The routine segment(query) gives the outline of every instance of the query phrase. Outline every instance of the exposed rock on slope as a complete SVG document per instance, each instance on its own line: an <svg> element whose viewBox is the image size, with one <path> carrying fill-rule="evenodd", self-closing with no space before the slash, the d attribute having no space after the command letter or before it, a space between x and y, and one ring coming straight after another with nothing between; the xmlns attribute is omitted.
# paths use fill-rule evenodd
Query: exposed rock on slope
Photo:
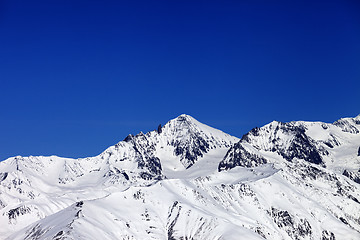
<svg viewBox="0 0 360 240"><path fill-rule="evenodd" d="M154 131L144 134L130 135L98 156L84 159L70 159L55 157L14 157L0 163L0 239L195 239L257 239L360 239L360 199L359 168L360 116L353 118L343 118L333 124L317 122L293 122L287 123L273 122L260 128L255 128L239 139L207 126L187 115L182 115Z"/></svg>

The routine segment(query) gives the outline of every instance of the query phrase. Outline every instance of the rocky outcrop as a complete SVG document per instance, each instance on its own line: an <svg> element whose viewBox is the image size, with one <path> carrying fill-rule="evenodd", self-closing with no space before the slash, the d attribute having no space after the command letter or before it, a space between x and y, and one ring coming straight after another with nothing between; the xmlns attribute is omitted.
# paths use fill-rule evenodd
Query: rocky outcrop
<svg viewBox="0 0 360 240"><path fill-rule="evenodd" d="M243 167L254 167L267 163L266 159L256 154L252 153L247 150L242 146L241 142L239 142L233 145L226 154L224 158L220 163L218 169L220 171L228 170L238 166Z"/></svg>

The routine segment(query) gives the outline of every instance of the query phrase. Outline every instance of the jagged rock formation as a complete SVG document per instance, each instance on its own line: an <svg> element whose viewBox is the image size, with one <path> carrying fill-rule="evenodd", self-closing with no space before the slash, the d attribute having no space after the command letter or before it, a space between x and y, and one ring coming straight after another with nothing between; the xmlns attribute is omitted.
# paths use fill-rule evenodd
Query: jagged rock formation
<svg viewBox="0 0 360 240"><path fill-rule="evenodd" d="M319 153L318 149L316 147L314 141L310 137L305 134L305 126L301 125L297 125L294 123L283 123L275 121L261 128L255 128L253 129L241 139L242 142L250 144L258 149L262 149L268 151L276 152L288 161L292 161L295 158L304 160L308 162L318 164L322 163L322 158Z"/></svg>
<svg viewBox="0 0 360 240"><path fill-rule="evenodd" d="M360 184L360 168L358 171L354 172L345 169L343 173L343 175L347 177L355 182Z"/></svg>
<svg viewBox="0 0 360 240"><path fill-rule="evenodd" d="M239 139L203 124L188 115L182 115L146 134L130 135L98 156L80 159L68 159L56 157L14 157L0 163L0 239L195 239L360 239L360 158L359 154L360 130L360 117L340 119L332 124L317 122L297 122L283 123L275 121L259 128L255 128Z"/></svg>
<svg viewBox="0 0 360 240"><path fill-rule="evenodd" d="M232 146L226 154L224 158L219 164L219 171L228 170L233 168L237 166L244 167L256 167L260 165L268 163L266 159L256 154L249 152L249 150L246 150L244 146L242 145L242 141L239 141L239 142Z"/></svg>

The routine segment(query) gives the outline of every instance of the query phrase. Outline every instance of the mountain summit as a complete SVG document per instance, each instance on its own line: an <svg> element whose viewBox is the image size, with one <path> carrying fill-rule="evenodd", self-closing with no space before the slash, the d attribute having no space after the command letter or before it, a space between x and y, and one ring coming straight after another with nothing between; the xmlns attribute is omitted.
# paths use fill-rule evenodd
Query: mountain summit
<svg viewBox="0 0 360 240"><path fill-rule="evenodd" d="M54 156L46 157L12 157L0 163L0 239L180 239L360 239L360 118L343 118L333 123L311 122L300 121L285 123L275 121L259 128L254 128L240 139L203 124L190 116L183 114L151 132L128 136L96 157L76 159L62 158Z"/></svg>
<svg viewBox="0 0 360 240"><path fill-rule="evenodd" d="M234 143L238 141L238 139L211 127L210 127L199 122L192 117L184 114L170 121L163 127L160 139L162 143L161 147L165 147L163 142L166 142L166 145L174 147L174 155L179 156L181 162L185 168L191 167L198 159L202 157L211 150L215 149L228 148Z"/></svg>

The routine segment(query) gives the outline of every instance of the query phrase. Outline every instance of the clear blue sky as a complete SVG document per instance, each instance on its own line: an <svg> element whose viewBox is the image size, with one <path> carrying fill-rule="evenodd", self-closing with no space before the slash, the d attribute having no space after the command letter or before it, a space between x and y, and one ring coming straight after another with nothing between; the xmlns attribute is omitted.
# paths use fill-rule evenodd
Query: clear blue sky
<svg viewBox="0 0 360 240"><path fill-rule="evenodd" d="M303 120L333 122L341 117L360 115L360 2L343 0L335 1L87 1L55 1L1 0L0 5L0 160L17 155L56 155L68 157L94 156L131 134L150 131L183 113L191 115L200 121L239 137L254 127L263 125L273 120L285 121Z"/></svg>

